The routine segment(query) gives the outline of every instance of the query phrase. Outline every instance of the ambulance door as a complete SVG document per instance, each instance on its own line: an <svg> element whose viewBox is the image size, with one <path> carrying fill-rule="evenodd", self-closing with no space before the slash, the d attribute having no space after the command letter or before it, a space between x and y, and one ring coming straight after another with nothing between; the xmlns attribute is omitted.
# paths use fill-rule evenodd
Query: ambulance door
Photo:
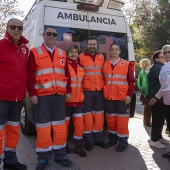
<svg viewBox="0 0 170 170"><path fill-rule="evenodd" d="M46 27L51 25L54 26L57 31L58 35L56 41L56 46L66 51L67 47L74 44L80 47L82 52L85 48L86 44L86 40L89 35L88 25L87 18L87 12L75 10L73 10L61 8L49 7L47 6L45 7L44 24L45 29Z"/></svg>

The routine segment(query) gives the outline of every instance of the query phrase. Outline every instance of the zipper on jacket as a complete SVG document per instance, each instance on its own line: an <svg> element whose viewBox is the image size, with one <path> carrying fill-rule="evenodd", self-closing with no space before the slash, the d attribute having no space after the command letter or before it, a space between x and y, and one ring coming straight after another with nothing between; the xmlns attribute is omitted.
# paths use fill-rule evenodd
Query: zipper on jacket
<svg viewBox="0 0 170 170"><path fill-rule="evenodd" d="M97 88L96 79L96 66L94 61L94 67L95 79L95 89L97 92Z"/></svg>
<svg viewBox="0 0 170 170"><path fill-rule="evenodd" d="M20 67L18 64L18 86L19 88L20 81L19 80L19 76L21 72ZM19 64L19 52L20 48L25 44L21 44L21 45L17 50L17 58ZM19 89L18 87L16 98L16 102L18 102L18 99ZM17 48L16 45L15 47Z"/></svg>

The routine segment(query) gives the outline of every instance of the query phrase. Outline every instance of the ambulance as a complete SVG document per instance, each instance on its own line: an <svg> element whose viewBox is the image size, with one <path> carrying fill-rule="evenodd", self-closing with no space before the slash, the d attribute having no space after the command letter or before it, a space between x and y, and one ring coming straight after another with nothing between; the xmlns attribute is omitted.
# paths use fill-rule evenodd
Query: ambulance
<svg viewBox="0 0 170 170"><path fill-rule="evenodd" d="M98 40L98 51L104 55L106 60L109 58L109 49L111 44L115 42L119 44L121 48L121 58L129 61L134 71L135 63L134 50L132 38L129 26L127 22L126 18L121 9L124 5L124 2L121 0L36 0L32 7L23 21L24 25L24 30L23 34L29 41L29 46L30 48L41 45L43 41L43 36L42 36L44 29L49 26L53 26L56 30L58 34L56 38L56 46L64 50L66 50L68 46L73 45L73 44L79 46L82 53L86 48L86 40L88 36L96 36ZM24 134L30 134L35 133L35 127L34 122L36 109L31 103L28 95L27 95L24 106L21 113L21 129Z"/></svg>

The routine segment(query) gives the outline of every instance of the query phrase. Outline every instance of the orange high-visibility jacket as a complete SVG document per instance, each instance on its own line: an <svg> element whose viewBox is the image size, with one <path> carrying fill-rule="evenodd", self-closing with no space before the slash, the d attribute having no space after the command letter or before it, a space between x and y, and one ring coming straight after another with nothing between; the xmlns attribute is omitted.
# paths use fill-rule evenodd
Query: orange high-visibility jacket
<svg viewBox="0 0 170 170"><path fill-rule="evenodd" d="M68 63L68 65L71 77L71 84L72 90L71 95L71 99L68 101L66 102L82 102L84 99L84 94L82 88L82 82L84 75L84 71L82 67L78 65L77 66L77 76L72 66Z"/></svg>
<svg viewBox="0 0 170 170"><path fill-rule="evenodd" d="M104 57L101 53L97 54L96 53L95 60L94 62L91 57L92 56L86 55L83 53L79 55L80 60L80 64L85 72L84 79L83 77L83 82L82 86L84 90L93 91L98 90L102 90L103 88L104 82L102 72L102 67L104 63Z"/></svg>
<svg viewBox="0 0 170 170"><path fill-rule="evenodd" d="M119 60L115 66L113 70L112 69L111 64L111 60L109 60L104 63L103 70L102 69L105 80L104 91L104 98L108 100L122 100L124 101L126 97L128 90L129 86L128 85L127 78L128 68L129 62L126 61L122 59L119 59Z"/></svg>
<svg viewBox="0 0 170 170"><path fill-rule="evenodd" d="M66 55L64 51L56 47L55 48L53 63L47 51L43 45L41 45L41 46L31 49L34 55L35 59L36 67L35 78L35 82L34 86L37 92L37 95L40 96L55 94L55 93L63 95L66 93L67 78L65 76L65 69L66 59Z"/></svg>

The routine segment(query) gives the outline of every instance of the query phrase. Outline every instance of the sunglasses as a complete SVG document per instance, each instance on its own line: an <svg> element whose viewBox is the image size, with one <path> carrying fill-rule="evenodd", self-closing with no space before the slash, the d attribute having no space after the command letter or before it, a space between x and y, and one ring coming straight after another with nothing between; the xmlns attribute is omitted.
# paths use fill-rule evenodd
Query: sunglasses
<svg viewBox="0 0 170 170"><path fill-rule="evenodd" d="M19 31L23 30L23 26L9 25L11 26L7 26L11 28L11 30L16 30L17 27L18 31Z"/></svg>
<svg viewBox="0 0 170 170"><path fill-rule="evenodd" d="M165 54L163 55L170 54L170 51L166 51L162 53Z"/></svg>
<svg viewBox="0 0 170 170"><path fill-rule="evenodd" d="M48 36L50 36L57 37L57 33L48 32L44 33Z"/></svg>

